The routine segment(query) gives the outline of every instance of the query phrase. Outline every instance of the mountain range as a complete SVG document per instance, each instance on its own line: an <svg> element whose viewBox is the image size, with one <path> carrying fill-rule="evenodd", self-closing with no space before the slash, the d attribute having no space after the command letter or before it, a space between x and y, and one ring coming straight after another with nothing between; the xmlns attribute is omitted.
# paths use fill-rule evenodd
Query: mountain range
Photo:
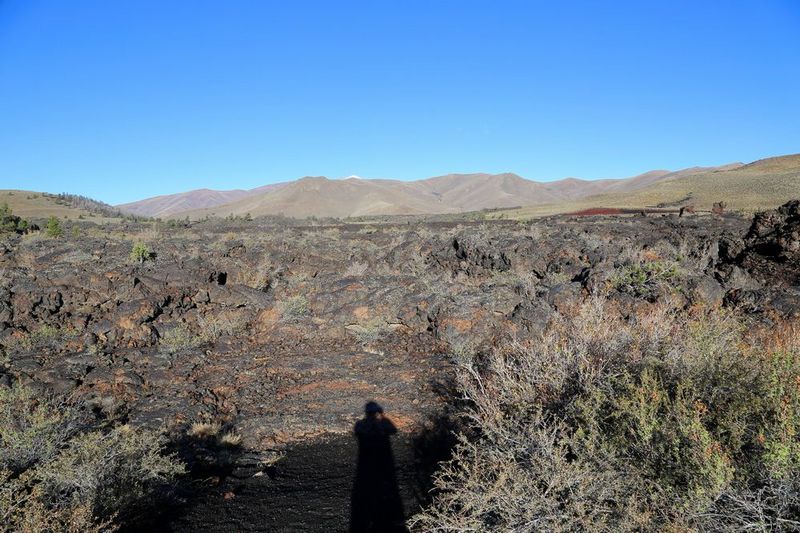
<svg viewBox="0 0 800 533"><path fill-rule="evenodd" d="M614 199L633 197L647 199L649 191L667 190L675 194L666 200L677 202L692 196L694 190L703 190L712 196L717 186L719 199L725 199L726 187L736 189L740 182L760 182L761 194L783 193L791 190L800 191L800 155L764 159L750 164L735 163L714 167L693 167L677 171L653 170L630 178L590 180L571 178L546 182L529 180L512 173L491 174L481 173L444 175L416 181L381 179L306 177L297 180L267 185L249 190L223 190L200 189L169 195L159 196L117 206L120 210L134 214L154 217L199 219L207 216L282 215L296 217L343 217L381 215L442 214L492 209L538 206L555 206L602 200L606 203L615 203ZM776 176L773 184L769 179L770 175Z"/></svg>

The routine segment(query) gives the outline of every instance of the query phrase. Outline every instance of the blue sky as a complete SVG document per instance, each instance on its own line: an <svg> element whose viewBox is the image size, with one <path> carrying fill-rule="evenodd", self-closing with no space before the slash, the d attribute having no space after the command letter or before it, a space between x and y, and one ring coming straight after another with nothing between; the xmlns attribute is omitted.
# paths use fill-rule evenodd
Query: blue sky
<svg viewBox="0 0 800 533"><path fill-rule="evenodd" d="M536 1L472 0L268 1L0 0L0 187L73 192L116 203L195 188L248 188L307 175L383 177L415 179L453 172L514 172L531 179L623 177L651 169L720 164L800 151L800 2L794 0Z"/></svg>

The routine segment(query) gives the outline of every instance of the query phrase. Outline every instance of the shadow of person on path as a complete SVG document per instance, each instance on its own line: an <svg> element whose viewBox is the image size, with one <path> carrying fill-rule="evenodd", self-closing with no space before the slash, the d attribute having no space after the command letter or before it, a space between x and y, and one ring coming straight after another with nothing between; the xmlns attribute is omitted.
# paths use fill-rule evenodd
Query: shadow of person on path
<svg viewBox="0 0 800 533"><path fill-rule="evenodd" d="M365 416L355 424L354 432L358 442L358 454L355 479L352 493L350 533L378 532L406 532L404 511L399 492L390 437L397 432L396 426L383 414L382 406L371 400L365 406Z"/></svg>

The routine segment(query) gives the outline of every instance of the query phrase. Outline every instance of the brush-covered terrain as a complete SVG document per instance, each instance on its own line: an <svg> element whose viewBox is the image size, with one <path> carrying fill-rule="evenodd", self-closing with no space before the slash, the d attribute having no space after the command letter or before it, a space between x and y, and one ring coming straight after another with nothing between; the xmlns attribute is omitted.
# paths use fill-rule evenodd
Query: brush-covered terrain
<svg viewBox="0 0 800 533"><path fill-rule="evenodd" d="M134 219L135 215L123 212L112 206L84 196L64 193L56 194L23 190L0 190L0 206L4 206L9 209L17 216L34 222L41 221L54 217L60 220L88 220L98 223L106 223L116 221L123 218Z"/></svg>
<svg viewBox="0 0 800 533"><path fill-rule="evenodd" d="M171 223L125 221L107 225L82 221L66 222L60 235L4 233L0 242L0 527L10 531L159 528L176 531L338 531L348 529L357 450L351 434L366 401L377 401L399 432L393 441L396 480L408 528L432 531L541 531L788 530L800 527L800 269L800 204L795 202L755 216L671 215L545 218L533 221L431 221L409 218L370 224L316 223L267 218Z"/></svg>

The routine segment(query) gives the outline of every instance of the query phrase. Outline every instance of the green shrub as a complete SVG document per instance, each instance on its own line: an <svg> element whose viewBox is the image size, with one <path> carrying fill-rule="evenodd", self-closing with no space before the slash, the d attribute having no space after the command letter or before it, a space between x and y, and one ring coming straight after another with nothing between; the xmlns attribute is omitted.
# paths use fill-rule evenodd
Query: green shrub
<svg viewBox="0 0 800 533"><path fill-rule="evenodd" d="M133 246L130 255L131 261L137 262L141 264L150 258L150 252L147 246L142 242L136 242Z"/></svg>
<svg viewBox="0 0 800 533"><path fill-rule="evenodd" d="M53 238L57 238L61 236L63 232L60 222L55 216L50 216L46 224L46 233L49 237Z"/></svg>
<svg viewBox="0 0 800 533"><path fill-rule="evenodd" d="M74 438L63 452L45 468L40 468L37 474L38 491L42 500L56 507L67 495L70 500L89 505L96 516L110 518L116 515L120 518L134 517L145 511L151 505L150 498L161 490L161 486L183 472L183 468L174 458L161 453L166 444L165 438L154 432L123 425L108 431L93 431L82 434Z"/></svg>
<svg viewBox="0 0 800 533"><path fill-rule="evenodd" d="M278 308L282 318L285 320L295 320L309 315L310 313L309 303L306 297L301 295L297 295L286 299L278 303Z"/></svg>
<svg viewBox="0 0 800 533"><path fill-rule="evenodd" d="M48 461L55 457L63 443L77 431L79 424L78 416L72 407L49 398L34 394L32 390L22 387L0 387L0 445L2 449L0 456L0 470L4 470L15 476L40 463Z"/></svg>
<svg viewBox="0 0 800 533"><path fill-rule="evenodd" d="M159 342L160 346L170 353L175 353L184 350L194 348L202 344L204 340L202 337L194 333L184 324L180 324L166 331L161 336Z"/></svg>
<svg viewBox="0 0 800 533"><path fill-rule="evenodd" d="M42 324L38 328L26 333L22 334L18 337L10 337L5 340L6 346L13 351L29 351L35 348L58 348L62 346L70 340L75 338L78 334L76 330L70 327L59 328L48 324Z"/></svg>
<svg viewBox="0 0 800 533"><path fill-rule="evenodd" d="M432 506L413 520L424 531L504 530L593 531L719 530L721 523L732 529L789 529L800 526L800 441L800 337L792 327L775 333L749 331L732 315L719 311L685 317L660 306L630 317L598 299L553 322L541 337L518 340L481 357L465 360L458 375L460 393L470 402L465 415L470 427L462 433L452 461L443 465L436 478L436 495Z"/></svg>
<svg viewBox="0 0 800 533"><path fill-rule="evenodd" d="M677 278L679 271L676 263L655 260L629 265L621 269L620 273L614 278L613 283L618 290L629 293L639 297L651 297L661 288Z"/></svg>
<svg viewBox="0 0 800 533"><path fill-rule="evenodd" d="M383 339L389 335L392 331L391 326L387 323L385 319L378 317L373 318L360 324L348 326L347 328L356 338L358 342L364 346L370 345Z"/></svg>
<svg viewBox="0 0 800 533"><path fill-rule="evenodd" d="M30 225L27 221L17 216L13 215L11 208L9 208L8 204L4 202L0 207L0 233L7 232L25 233Z"/></svg>

